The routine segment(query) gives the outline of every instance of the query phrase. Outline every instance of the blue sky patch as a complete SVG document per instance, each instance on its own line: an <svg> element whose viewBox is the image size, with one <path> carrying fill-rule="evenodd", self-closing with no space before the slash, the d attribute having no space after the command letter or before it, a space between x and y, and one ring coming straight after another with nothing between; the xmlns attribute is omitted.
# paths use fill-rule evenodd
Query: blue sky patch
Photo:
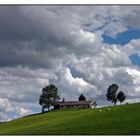
<svg viewBox="0 0 140 140"><path fill-rule="evenodd" d="M126 44L133 39L137 39L140 38L140 30L132 29L130 29L126 31L118 34L117 37L113 38L107 35L103 34L102 36L104 40L103 42L110 44L114 44L125 45Z"/></svg>
<svg viewBox="0 0 140 140"><path fill-rule="evenodd" d="M138 54L134 54L129 57L132 62L133 66L134 65L140 66L140 56L139 58Z"/></svg>

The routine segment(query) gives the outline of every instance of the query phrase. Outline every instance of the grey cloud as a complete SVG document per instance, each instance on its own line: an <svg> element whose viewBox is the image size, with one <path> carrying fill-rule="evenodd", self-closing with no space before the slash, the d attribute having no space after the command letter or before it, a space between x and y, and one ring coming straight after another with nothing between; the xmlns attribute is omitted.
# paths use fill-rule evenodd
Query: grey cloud
<svg viewBox="0 0 140 140"><path fill-rule="evenodd" d="M71 41L75 38L69 34L70 30L74 28L73 27L72 22L65 20L61 22L65 17L58 16L57 14L49 10L48 11L46 7L38 7L18 6L20 7L14 6L9 6L5 7L0 7L0 14L1 18L0 23L1 31L0 35L1 45L0 63L1 67L6 66L14 66L19 65L33 67L45 67L49 68L53 66L51 65L56 62L60 57L61 59L65 57L67 49L64 48L66 47L71 48L68 46L72 46L73 41Z"/></svg>
<svg viewBox="0 0 140 140"><path fill-rule="evenodd" d="M12 67L20 65L24 67L29 66L27 67L33 68L31 67L36 68L41 67L46 68L44 67L50 68L54 66L54 59L57 63L57 57L59 61L59 55L61 59L61 52L60 54L52 51L48 49L48 51L40 52L36 50L35 51L34 44L36 47L35 43L25 42L13 42L9 41L11 42L4 42L0 43L1 44L0 49L1 49L0 54L0 65L1 67L8 66ZM51 56L52 54L52 58Z"/></svg>
<svg viewBox="0 0 140 140"><path fill-rule="evenodd" d="M87 34L83 29L83 34L81 33L82 29L81 24L86 21L90 21L92 23L92 27L90 29L94 28L98 28L99 22L103 27L106 22L111 22L109 16L113 17L117 16L122 18L116 9L116 7L95 6L91 7L64 7L34 6L9 6L5 7L1 6L0 9L0 17L1 15L0 25L1 35L0 33L1 44L0 65L1 67L8 66L14 66L21 65L31 67L45 67L49 68L54 66L53 64L59 59L65 59L66 56L72 53L84 56L89 55L93 55L101 52L100 44L102 41L101 34L99 34L99 38L96 32L94 32L95 36L96 36L95 41L91 42L89 40L89 33ZM115 11L111 16L111 11ZM127 16L127 13L123 16Z"/></svg>

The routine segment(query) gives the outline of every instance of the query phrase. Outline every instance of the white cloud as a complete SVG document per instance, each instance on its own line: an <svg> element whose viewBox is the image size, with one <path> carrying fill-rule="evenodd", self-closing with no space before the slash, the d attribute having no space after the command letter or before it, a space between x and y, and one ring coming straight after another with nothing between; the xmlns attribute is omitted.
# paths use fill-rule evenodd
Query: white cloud
<svg viewBox="0 0 140 140"><path fill-rule="evenodd" d="M128 56L132 56L131 55L136 53L137 54L140 56L140 46L139 48L140 39L134 39L132 40L127 44L122 47L121 50L123 52Z"/></svg>
<svg viewBox="0 0 140 140"><path fill-rule="evenodd" d="M33 112L30 110L22 107L19 109L19 113L21 116L25 116L31 114Z"/></svg>
<svg viewBox="0 0 140 140"><path fill-rule="evenodd" d="M139 78L140 76L140 71L136 69L129 69L131 68L127 69L128 74L132 75L134 79L135 78Z"/></svg>
<svg viewBox="0 0 140 140"><path fill-rule="evenodd" d="M9 100L5 98L0 98L0 111L5 111L6 112L13 111L12 106Z"/></svg>
<svg viewBox="0 0 140 140"><path fill-rule="evenodd" d="M69 99L76 100L77 100L80 94L82 93L86 94L84 95L89 97L87 98L91 98L95 97L97 91L95 90L97 90L95 86L90 84L91 83L86 82L83 78L75 77L73 77L69 68L67 67L63 67L63 69L59 74L59 82L58 80L56 84L57 84L60 90L60 93L62 98L65 97L69 100Z"/></svg>
<svg viewBox="0 0 140 140"><path fill-rule="evenodd" d="M139 70L132 68L128 68L127 70L128 74L132 77L133 83L133 91L134 89L133 94L131 92L131 96L139 96L140 88L140 70Z"/></svg>

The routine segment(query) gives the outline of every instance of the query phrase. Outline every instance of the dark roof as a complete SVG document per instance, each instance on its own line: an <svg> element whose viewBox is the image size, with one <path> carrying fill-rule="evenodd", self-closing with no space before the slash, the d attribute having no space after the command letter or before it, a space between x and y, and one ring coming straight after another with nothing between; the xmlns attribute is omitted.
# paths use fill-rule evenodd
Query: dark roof
<svg viewBox="0 0 140 140"><path fill-rule="evenodd" d="M63 105L91 105L89 104L93 101L63 101L65 102L61 102L58 104Z"/></svg>

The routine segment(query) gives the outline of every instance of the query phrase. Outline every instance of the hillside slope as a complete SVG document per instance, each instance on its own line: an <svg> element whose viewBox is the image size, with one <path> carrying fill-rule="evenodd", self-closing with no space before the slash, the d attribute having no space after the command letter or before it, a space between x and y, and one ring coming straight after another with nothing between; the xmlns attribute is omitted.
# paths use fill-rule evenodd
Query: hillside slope
<svg viewBox="0 0 140 140"><path fill-rule="evenodd" d="M57 135L113 135L123 135L140 134L140 103L135 103L137 104L125 105L117 106L113 107L109 107L111 111L106 111L107 108L87 109L78 109L62 110L54 111L47 113L35 115L17 119L0 125L0 134L3 135ZM103 110L100 113L99 110Z"/></svg>

